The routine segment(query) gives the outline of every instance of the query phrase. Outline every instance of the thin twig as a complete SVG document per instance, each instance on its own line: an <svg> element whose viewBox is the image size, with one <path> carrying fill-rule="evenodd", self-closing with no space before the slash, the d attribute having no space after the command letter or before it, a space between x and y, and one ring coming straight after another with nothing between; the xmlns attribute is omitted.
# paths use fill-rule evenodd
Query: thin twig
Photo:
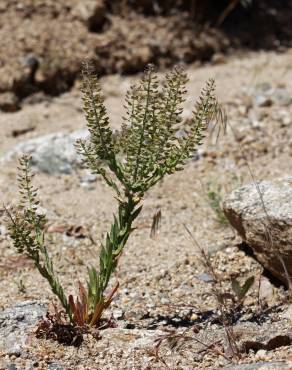
<svg viewBox="0 0 292 370"><path fill-rule="evenodd" d="M228 309L225 303L222 292L223 291L222 282L220 278L218 278L208 254L200 245L186 225L184 223L184 227L194 243L199 250L201 254L201 258L204 265L208 272L212 277L212 292L217 301L218 307L220 314L220 318L223 325L229 346L232 352L232 357L237 359L241 358L239 349L236 343L235 335L234 335L232 326L230 324L228 317Z"/></svg>

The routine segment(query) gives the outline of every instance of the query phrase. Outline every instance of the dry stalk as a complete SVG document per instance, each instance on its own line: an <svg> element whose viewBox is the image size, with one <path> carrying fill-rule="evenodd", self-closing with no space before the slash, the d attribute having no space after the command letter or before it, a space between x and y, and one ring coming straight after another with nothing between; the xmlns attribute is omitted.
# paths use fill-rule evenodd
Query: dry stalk
<svg viewBox="0 0 292 370"><path fill-rule="evenodd" d="M227 340L231 354L231 358L235 360L240 360L241 354L236 342L236 338L234 333L232 324L230 321L228 314L229 310L225 302L225 295L223 291L223 288L221 279L216 272L208 254L201 245L197 241L192 233L186 225L184 226L188 234L200 253L201 261L207 272L212 277L211 286L212 294L216 299L218 307L219 313L219 317L224 328ZM226 354L224 357L230 359Z"/></svg>
<svg viewBox="0 0 292 370"><path fill-rule="evenodd" d="M223 352L215 346L219 343L218 341L209 345L205 343L197 338L186 334L187 329L182 332L183 333L178 333L172 330L168 332L164 335L159 336L155 341L156 342L155 349L155 358L159 361L163 363L167 369L171 369L163 358L159 353L161 346L163 342L168 341L171 349L178 347L179 341L183 341L180 347L185 343L189 341L194 341L205 348L199 351L199 352L211 350L214 353L225 358L229 363L233 361Z"/></svg>

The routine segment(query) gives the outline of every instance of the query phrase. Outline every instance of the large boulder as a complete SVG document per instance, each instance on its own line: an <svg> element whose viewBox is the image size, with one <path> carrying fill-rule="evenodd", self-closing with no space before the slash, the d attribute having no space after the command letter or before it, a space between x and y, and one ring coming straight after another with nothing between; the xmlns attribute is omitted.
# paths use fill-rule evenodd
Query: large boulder
<svg viewBox="0 0 292 370"><path fill-rule="evenodd" d="M62 173L69 174L75 169L81 167L82 163L80 155L78 155L74 146L75 143L78 138L88 138L88 130L81 129L70 133L55 133L28 140L20 143L5 155L1 160L5 162L13 158L21 156L23 154L27 154L31 156L31 164L36 170L50 174L57 174Z"/></svg>
<svg viewBox="0 0 292 370"><path fill-rule="evenodd" d="M234 191L228 196L223 205L225 214L231 224L238 232L242 238L253 250L255 255L260 263L274 275L287 285L287 273L292 281L292 176L271 181L262 181L255 184L250 184L242 187Z"/></svg>

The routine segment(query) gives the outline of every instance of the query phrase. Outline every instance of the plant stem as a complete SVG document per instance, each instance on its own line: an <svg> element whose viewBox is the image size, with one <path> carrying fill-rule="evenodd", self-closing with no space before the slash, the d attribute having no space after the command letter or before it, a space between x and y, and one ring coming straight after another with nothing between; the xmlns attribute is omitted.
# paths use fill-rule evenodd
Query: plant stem
<svg viewBox="0 0 292 370"><path fill-rule="evenodd" d="M143 206L138 207L141 198L135 197L132 193L128 193L124 202L120 201L118 211L118 217L114 216L114 220L111 226L110 232L106 236L106 243L102 247L100 255L100 264L99 273L97 281L97 289L94 297L92 307L94 311L92 318L91 325L98 321L105 307L107 307L110 302L108 300L113 298L106 299L105 292L108 286L111 276L117 265L119 257L133 229L132 224L139 214ZM95 289L93 286L92 288L93 292Z"/></svg>
<svg viewBox="0 0 292 370"><path fill-rule="evenodd" d="M132 230L132 224L135 219L138 215L140 213L141 207L136 209L137 201L134 201L133 196L129 195L126 202L121 202L119 206L118 213L118 219L115 217L113 222L111 228L110 234L107 234L106 241L106 245L108 253L110 257L107 261L106 268L106 272L104 281L103 286L103 291L106 289L111 275L115 269L117 265L118 259L127 241Z"/></svg>

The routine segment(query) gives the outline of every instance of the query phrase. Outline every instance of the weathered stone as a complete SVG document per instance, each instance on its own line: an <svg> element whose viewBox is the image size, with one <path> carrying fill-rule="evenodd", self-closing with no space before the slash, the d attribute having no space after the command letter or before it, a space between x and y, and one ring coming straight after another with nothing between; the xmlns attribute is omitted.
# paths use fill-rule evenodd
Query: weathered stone
<svg viewBox="0 0 292 370"><path fill-rule="evenodd" d="M267 278L263 276L261 278L259 291L259 295L260 299L264 300L269 303L272 303L274 300L274 287L268 278Z"/></svg>
<svg viewBox="0 0 292 370"><path fill-rule="evenodd" d="M18 110L19 108L19 100L15 94L11 92L3 92L5 93L0 93L0 110L4 111L5 112L14 112Z"/></svg>
<svg viewBox="0 0 292 370"><path fill-rule="evenodd" d="M4 351L9 355L21 356L22 349L25 344L27 337L27 335L32 327L42 318L46 311L45 307L41 302L35 301L24 301L26 302L21 302L12 307L6 309L0 313L0 350Z"/></svg>
<svg viewBox="0 0 292 370"><path fill-rule="evenodd" d="M2 161L7 161L14 157L18 157L22 154L26 154L31 155L31 165L40 171L51 174L62 173L70 173L75 169L81 167L82 162L80 157L77 153L74 144L78 138L85 138L89 135L87 130L78 130L69 134L65 133L54 133L26 141L19 144L2 158Z"/></svg>
<svg viewBox="0 0 292 370"><path fill-rule="evenodd" d="M249 93L252 98L254 105L260 107L268 107L274 104L281 106L287 106L291 105L292 101L292 90L285 88L274 88L268 83L262 83L255 86Z"/></svg>
<svg viewBox="0 0 292 370"><path fill-rule="evenodd" d="M282 312L281 316L283 317L281 318L288 319L290 321L292 321L292 305L290 304L284 312Z"/></svg>
<svg viewBox="0 0 292 370"><path fill-rule="evenodd" d="M90 171L86 171L88 172L81 178L80 186L88 190L92 190L96 188L95 184L97 180L98 176L95 174L90 173Z"/></svg>
<svg viewBox="0 0 292 370"><path fill-rule="evenodd" d="M15 364L8 364L5 368L5 370L17 370L17 368Z"/></svg>
<svg viewBox="0 0 292 370"><path fill-rule="evenodd" d="M89 29L93 31L101 29L103 25L105 20L106 8L103 0L82 0L78 1L72 12L74 16L75 16L83 22L84 22Z"/></svg>
<svg viewBox="0 0 292 370"><path fill-rule="evenodd" d="M292 177L288 177L272 181L264 181L242 187L234 191L228 196L223 205L225 214L231 224L238 232L243 239L253 250L259 262L275 276L287 284L287 280L283 265L284 264L290 276L292 276Z"/></svg>
<svg viewBox="0 0 292 370"><path fill-rule="evenodd" d="M66 370L67 368L57 363L51 363L53 364L49 364L46 370Z"/></svg>
<svg viewBox="0 0 292 370"><path fill-rule="evenodd" d="M272 100L269 96L261 95L256 95L254 99L255 105L261 107L269 107L273 105L273 101Z"/></svg>

